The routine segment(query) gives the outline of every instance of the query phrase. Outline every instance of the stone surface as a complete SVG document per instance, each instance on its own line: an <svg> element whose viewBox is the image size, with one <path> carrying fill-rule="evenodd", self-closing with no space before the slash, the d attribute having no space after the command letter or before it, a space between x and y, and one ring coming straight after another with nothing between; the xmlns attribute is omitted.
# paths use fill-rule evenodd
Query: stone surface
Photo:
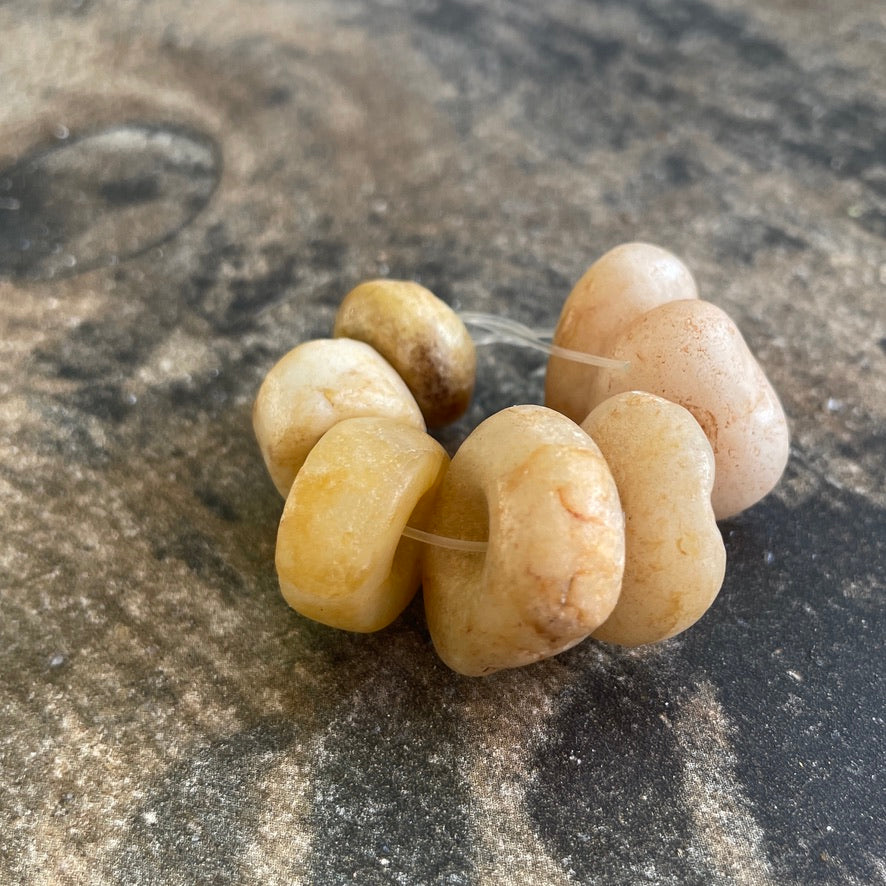
<svg viewBox="0 0 886 886"><path fill-rule="evenodd" d="M0 5L0 499L3 529L0 550L0 880L5 883L528 883L869 884L884 880L883 584L886 493L886 18L876 0L682 0L334 2L11 0ZM783 399L795 441L785 481L765 502L722 527L729 558L725 586L712 610L688 633L659 647L625 652L588 642L551 662L477 682L455 676L434 658L418 603L380 635L350 636L306 621L288 609L277 591L272 552L280 504L250 432L249 408L264 372L297 341L329 334L337 302L362 278L415 278L452 304L551 326L572 283L610 245L638 238L660 243L686 260L706 297L731 313ZM439 435L450 451L486 414L515 402L541 402L543 359L509 347L482 348L476 399L464 420Z"/></svg>

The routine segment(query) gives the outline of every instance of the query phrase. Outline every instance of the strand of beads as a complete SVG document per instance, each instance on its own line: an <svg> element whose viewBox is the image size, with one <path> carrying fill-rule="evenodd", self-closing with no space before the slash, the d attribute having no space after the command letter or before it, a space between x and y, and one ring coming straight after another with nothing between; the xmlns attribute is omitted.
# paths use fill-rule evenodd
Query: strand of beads
<svg viewBox="0 0 886 886"><path fill-rule="evenodd" d="M459 315L417 283L383 280L363 283L346 296L335 320L335 338L301 344L278 362L261 385L253 414L256 436L275 485L287 499L278 533L277 568L285 600L304 615L345 630L376 631L396 618L422 583L428 627L442 660L461 673L479 675L552 656L591 635L608 642L633 646L665 639L691 626L713 602L723 581L726 554L715 520L749 506L776 485L787 456L787 426L778 399L734 325L719 309L699 299L691 274L673 255L647 244L626 244L602 256L579 281L566 303L553 336L504 318L470 312ZM483 330L477 343L502 342L541 349L550 354L545 406L515 406L489 418L470 434L452 460L425 431L461 416L471 399L476 365L475 345L464 324Z"/></svg>
<svg viewBox="0 0 886 886"><path fill-rule="evenodd" d="M651 392L687 408L702 427L714 451L716 470L712 499L717 520L738 514L768 494L778 482L787 463L789 438L786 418L777 396L733 321L719 307L698 298L696 284L687 268L675 256L653 245L633 243L613 248L590 267L576 285L564 305L553 339L555 345L602 354L629 364L625 372L600 369L552 357L546 375L546 404L581 423L592 409L614 394L634 390Z"/></svg>

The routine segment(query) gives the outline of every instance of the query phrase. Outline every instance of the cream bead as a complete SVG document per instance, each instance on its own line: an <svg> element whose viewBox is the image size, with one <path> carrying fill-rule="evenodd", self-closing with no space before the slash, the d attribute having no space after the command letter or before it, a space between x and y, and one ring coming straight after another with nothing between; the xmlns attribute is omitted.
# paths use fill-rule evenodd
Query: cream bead
<svg viewBox="0 0 886 886"><path fill-rule="evenodd" d="M625 517L625 567L621 593L612 614L592 635L598 640L628 646L657 642L682 632L701 617L717 596L725 575L726 553L710 501L715 474L714 455L704 432L687 409L651 394L633 391L615 395L597 406L581 426L594 439L606 460L616 482Z"/></svg>
<svg viewBox="0 0 886 886"><path fill-rule="evenodd" d="M626 243L611 249L591 265L575 286L563 306L553 339L554 345L589 354L609 356L612 342L622 329L649 309L669 301L698 297L696 285L691 273L677 257L662 248L647 243ZM600 371L596 368L553 356L547 366L545 404L580 423L591 410L588 399L589 387Z"/></svg>
<svg viewBox="0 0 886 886"><path fill-rule="evenodd" d="M402 379L384 358L365 343L342 338L310 341L297 346L278 361L263 381L253 408L253 426L263 458L273 481L281 495L286 496L297 473L311 449L327 430L343 419L364 416L387 416L424 432L425 425L418 406Z"/></svg>
<svg viewBox="0 0 886 886"><path fill-rule="evenodd" d="M333 627L362 632L379 630L393 621L407 605L419 586L422 544L401 536L408 522L422 529L449 457L440 445L425 433L391 418L351 418L335 424L311 450L290 489L278 530L276 560L281 591L288 604L303 615Z"/></svg>
<svg viewBox="0 0 886 886"><path fill-rule="evenodd" d="M443 536L489 541L486 554L430 548L425 553L423 579L425 608L431 636L441 658L450 668L467 675L486 675L499 669L521 666L556 654L583 640L609 616L618 596L624 564L624 523L615 483L597 446L576 424L558 413L541 406L516 406L499 412L480 424L456 453L439 492L430 529Z"/></svg>
<svg viewBox="0 0 886 886"><path fill-rule="evenodd" d="M786 418L778 398L733 321L721 309L705 301L694 299L666 303L641 315L616 336L607 354L630 364L624 371L600 370L590 388L589 403L593 407L617 393L632 390L648 391L685 407L702 427L713 449L717 470L711 499L717 520L732 516L756 503L773 489L783 473L788 458L789 436Z"/></svg>

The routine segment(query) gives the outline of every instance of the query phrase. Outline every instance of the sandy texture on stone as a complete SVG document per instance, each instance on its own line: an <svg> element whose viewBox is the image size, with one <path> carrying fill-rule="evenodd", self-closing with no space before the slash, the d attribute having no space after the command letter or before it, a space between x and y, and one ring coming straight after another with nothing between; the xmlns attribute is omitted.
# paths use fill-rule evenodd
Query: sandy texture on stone
<svg viewBox="0 0 886 886"><path fill-rule="evenodd" d="M884 871L882 661L886 412L886 22L879 2L725 0L332 2L13 0L0 4L0 784L0 880L5 884L500 883L874 883ZM278 593L272 560L280 504L250 430L250 409L263 374L298 341L330 334L339 300L361 280L386 276L420 281L453 307L502 313L526 323L552 326L571 287L597 255L627 240L657 241L687 262L703 297L730 312L784 402L794 441L785 480L767 500L721 528L729 557L724 589L705 619L677 640L628 654L590 641L551 661L477 684L453 675L435 658L418 603L383 633L361 638L313 624L290 611ZM542 402L544 358L506 347L481 347L475 400L464 419L437 435L450 452L484 416L517 402Z"/></svg>

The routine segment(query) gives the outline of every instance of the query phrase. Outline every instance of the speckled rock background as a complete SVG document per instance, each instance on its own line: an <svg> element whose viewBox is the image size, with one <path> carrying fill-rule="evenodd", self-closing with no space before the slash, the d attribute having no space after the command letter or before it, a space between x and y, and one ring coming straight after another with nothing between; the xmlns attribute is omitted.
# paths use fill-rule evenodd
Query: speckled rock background
<svg viewBox="0 0 886 886"><path fill-rule="evenodd" d="M886 528L886 8L876 0L579 0L256 1L9 0L0 4L0 602L0 882L7 884L567 884L869 884L886 882L883 601ZM606 248L630 238L656 241L680 254L695 271L703 296L731 311L782 397L794 431L790 467L776 494L722 528L729 556L727 580L713 611L690 632L659 647L626 652L589 642L548 663L478 681L455 677L434 657L418 600L392 628L373 636L349 636L306 621L288 609L277 592L272 550L281 502L265 474L250 428L250 405L263 374L296 341L328 334L337 302L359 279L384 274L421 280L453 305L551 325L574 280ZM509 347L482 349L477 397L468 418L440 436L451 450L482 417L513 402L541 402L544 360Z"/></svg>

